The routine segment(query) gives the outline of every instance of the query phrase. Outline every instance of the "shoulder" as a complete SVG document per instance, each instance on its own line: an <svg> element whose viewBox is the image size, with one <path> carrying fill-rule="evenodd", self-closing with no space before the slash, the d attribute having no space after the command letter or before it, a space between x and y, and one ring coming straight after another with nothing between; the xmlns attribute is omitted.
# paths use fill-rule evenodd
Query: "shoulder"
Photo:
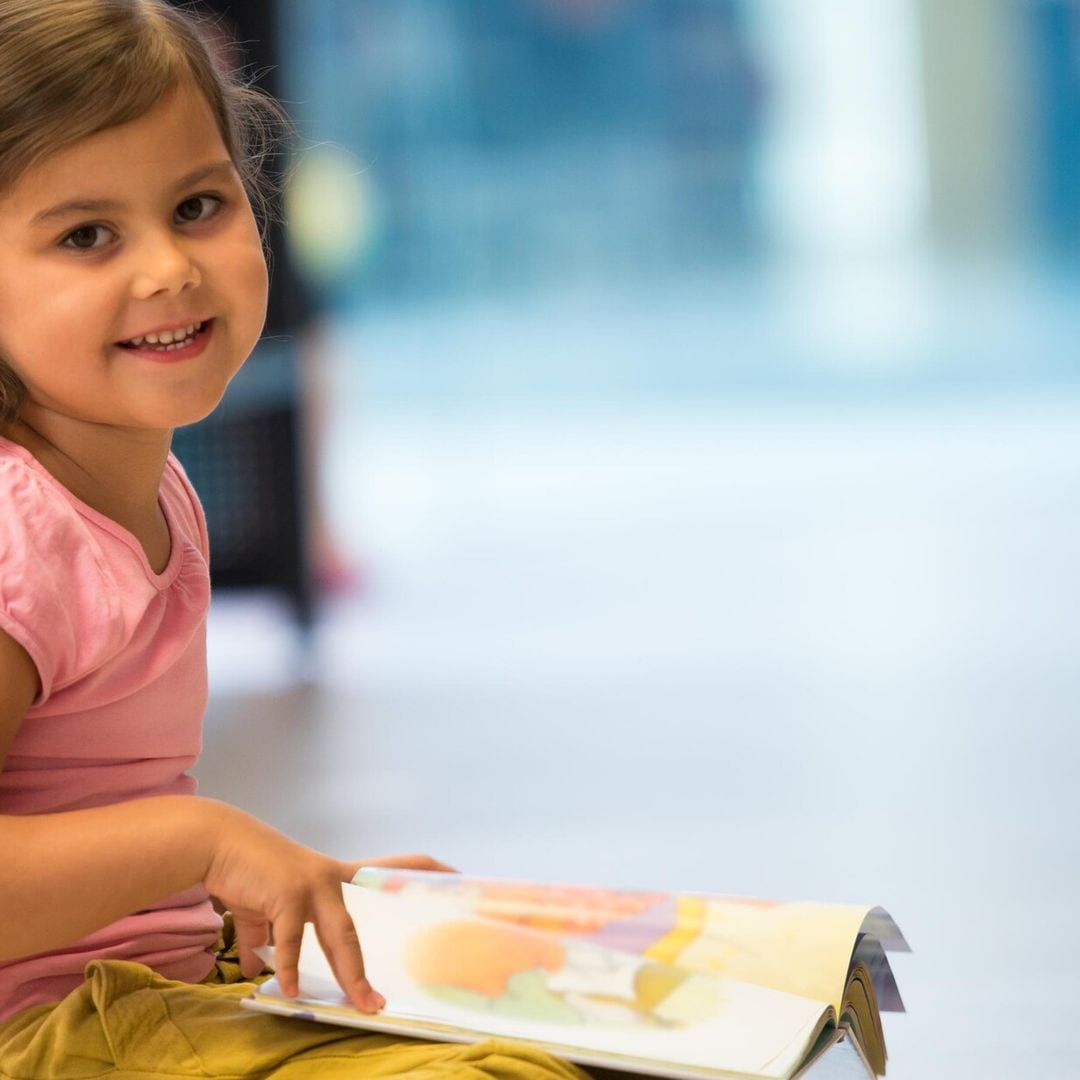
<svg viewBox="0 0 1080 1080"><path fill-rule="evenodd" d="M45 697L53 684L65 681L79 658L91 649L110 645L118 594L108 566L87 522L82 518L60 485L20 447L0 440L0 627L27 651L37 667Z"/></svg>
<svg viewBox="0 0 1080 1080"><path fill-rule="evenodd" d="M0 439L0 565L8 565L13 561L22 561L46 550L62 557L66 543L74 543L80 530L79 517L61 486L23 448Z"/></svg>
<svg viewBox="0 0 1080 1080"><path fill-rule="evenodd" d="M48 482L48 476L36 462L30 453L22 447L4 438L0 438L0 493L4 498L6 507L9 499L15 499L17 508L23 508L32 500L37 500L48 493L49 488L56 485Z"/></svg>

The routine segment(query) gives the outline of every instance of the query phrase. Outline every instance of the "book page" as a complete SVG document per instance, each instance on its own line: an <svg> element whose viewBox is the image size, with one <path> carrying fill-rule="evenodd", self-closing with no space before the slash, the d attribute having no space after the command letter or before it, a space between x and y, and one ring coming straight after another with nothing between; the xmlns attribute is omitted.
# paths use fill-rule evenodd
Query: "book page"
<svg viewBox="0 0 1080 1080"><path fill-rule="evenodd" d="M685 895L673 898L674 930L647 950L647 955L690 969L718 974L832 1004L838 1012L851 960L866 909L855 906Z"/></svg>
<svg viewBox="0 0 1080 1080"><path fill-rule="evenodd" d="M687 969L575 934L477 915L473 901L422 889L346 887L346 901L360 931L370 981L388 999L385 1011L369 1018L349 1008L309 927L301 957L301 1002L287 1002L273 984L264 986L256 998L291 1007L296 1015L412 1034L435 1033L436 1037L499 1036L528 1040L571 1059L678 1075L790 1077L833 1014L826 1004L731 978Z"/></svg>
<svg viewBox="0 0 1080 1080"><path fill-rule="evenodd" d="M680 894L492 880L421 872L364 870L355 879L369 888L402 895L430 894L474 916L559 933L565 938L591 942L649 958L658 963L729 978L828 1003L838 1012L859 934L867 920L896 928L882 910L857 905L792 902L698 894ZM883 967L876 976L887 982Z"/></svg>

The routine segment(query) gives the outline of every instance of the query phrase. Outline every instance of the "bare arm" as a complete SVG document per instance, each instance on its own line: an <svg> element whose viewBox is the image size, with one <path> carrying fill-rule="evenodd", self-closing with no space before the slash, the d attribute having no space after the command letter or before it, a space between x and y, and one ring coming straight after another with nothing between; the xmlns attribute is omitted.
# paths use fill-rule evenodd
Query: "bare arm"
<svg viewBox="0 0 1080 1080"><path fill-rule="evenodd" d="M205 800L174 796L138 800L95 809L31 816L0 816L0 849L5 853L0 874L0 961L25 956L71 944L93 931L204 880L209 863L215 825L214 805Z"/></svg>
<svg viewBox="0 0 1080 1080"><path fill-rule="evenodd" d="M19 727L38 690L39 684L37 672L31 659L24 649L7 634L0 629L0 771Z"/></svg>
<svg viewBox="0 0 1080 1080"><path fill-rule="evenodd" d="M159 796L85 810L30 816L0 815L0 962L71 944L91 932L200 882L234 911L242 968L249 977L262 967L253 950L273 937L280 983L286 992L296 994L296 964L304 923L313 923L335 974L356 1008L373 1012L383 1004L366 979L356 931L342 901L341 886L363 862L342 862L301 846L251 816L222 802L191 796ZM25 650L0 630L0 768L37 689L37 674ZM448 869L426 856L408 855L363 861L367 863L430 869Z"/></svg>
<svg viewBox="0 0 1080 1080"><path fill-rule="evenodd" d="M204 880L209 866L217 818L226 808L208 801L175 796L147 799L90 810L34 816L0 815L0 961L65 946L131 912L137 911ZM39 685L31 657L8 635L0 630L0 770Z"/></svg>

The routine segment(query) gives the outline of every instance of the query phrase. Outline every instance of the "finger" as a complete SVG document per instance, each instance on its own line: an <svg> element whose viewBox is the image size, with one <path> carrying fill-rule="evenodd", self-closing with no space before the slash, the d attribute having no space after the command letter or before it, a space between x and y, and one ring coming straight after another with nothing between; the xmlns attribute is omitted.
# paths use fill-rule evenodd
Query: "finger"
<svg viewBox="0 0 1080 1080"><path fill-rule="evenodd" d="M353 873L365 866L458 873L456 869L425 854L399 854L393 855L369 858L355 863L345 864L356 868Z"/></svg>
<svg viewBox="0 0 1080 1080"><path fill-rule="evenodd" d="M376 1012L385 1006L385 1000L371 985L366 975L361 946L353 920L338 897L318 910L315 925L316 934L339 984L353 1005L365 1013Z"/></svg>
<svg viewBox="0 0 1080 1080"><path fill-rule="evenodd" d="M272 926L275 958L275 975L282 990L287 996L294 997L299 993L297 968L304 926L303 918L291 913L277 917Z"/></svg>
<svg viewBox="0 0 1080 1080"><path fill-rule="evenodd" d="M234 926L241 973L246 979L255 978L263 969L264 963L254 950L267 944L269 940L269 924L265 919L244 914L238 915L234 912Z"/></svg>

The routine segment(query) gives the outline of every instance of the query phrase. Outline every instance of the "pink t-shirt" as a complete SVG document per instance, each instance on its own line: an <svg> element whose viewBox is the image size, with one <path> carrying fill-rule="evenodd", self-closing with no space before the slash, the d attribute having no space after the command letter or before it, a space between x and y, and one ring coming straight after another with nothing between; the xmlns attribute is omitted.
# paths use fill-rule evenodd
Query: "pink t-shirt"
<svg viewBox="0 0 1080 1080"><path fill-rule="evenodd" d="M23 448L0 436L0 627L25 648L37 667L42 689L20 726L0 774L0 814L17 815L72 811L146 796L195 792L195 780L186 774L201 749L201 725L206 702L205 620L209 599L207 535L200 504L178 462L170 454L158 497L169 527L172 551L163 573L155 574L135 536L70 494ZM196 983L210 973L220 920L201 885L116 922L65 948L0 964L0 1020L35 1004L58 1001L82 981L85 966L91 959L114 958L141 962L170 978Z"/></svg>

